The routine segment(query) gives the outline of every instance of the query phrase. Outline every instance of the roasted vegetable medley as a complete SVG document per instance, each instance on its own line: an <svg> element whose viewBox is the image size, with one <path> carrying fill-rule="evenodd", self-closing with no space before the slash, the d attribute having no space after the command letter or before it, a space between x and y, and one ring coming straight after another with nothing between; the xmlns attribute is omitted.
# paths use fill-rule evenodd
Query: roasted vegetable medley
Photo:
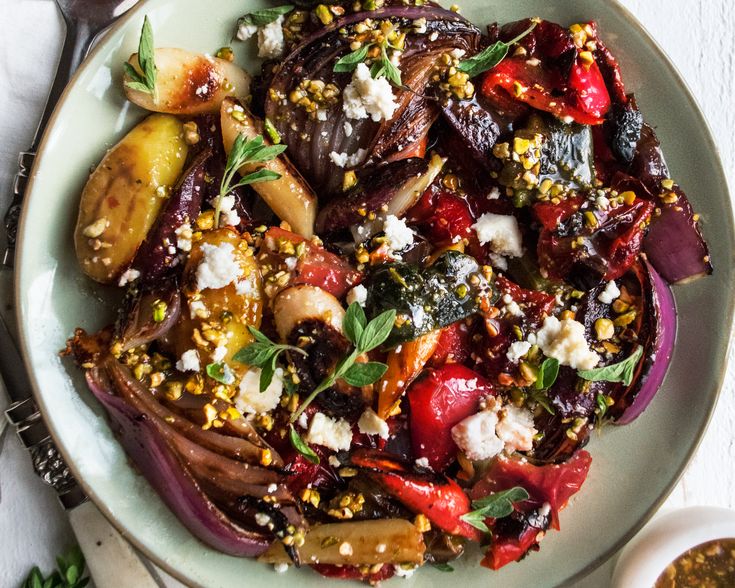
<svg viewBox="0 0 735 588"><path fill-rule="evenodd" d="M297 6L275 6L244 15L234 26L233 44L207 56L155 45L154 27L145 17L138 51L119 70L128 101L150 112L101 159L82 192L74 241L81 269L90 278L124 292L116 323L93 335L78 328L65 351L79 364L132 461L189 530L204 543L229 555L255 557L276 567L307 566L326 576L376 582L430 564L448 572L472 541L482 546L482 565L496 570L536 550L547 531L560 528L560 512L582 485L593 461L583 446L603 423L628 424L642 413L662 383L675 343L676 313L669 285L705 276L713 271L698 220L681 187L671 178L655 133L624 86L624 76L594 21L559 24L533 18L481 30L458 13L425 0L370 0L317 4L301 0ZM263 67L251 77L233 58L248 43L256 44Z"/></svg>

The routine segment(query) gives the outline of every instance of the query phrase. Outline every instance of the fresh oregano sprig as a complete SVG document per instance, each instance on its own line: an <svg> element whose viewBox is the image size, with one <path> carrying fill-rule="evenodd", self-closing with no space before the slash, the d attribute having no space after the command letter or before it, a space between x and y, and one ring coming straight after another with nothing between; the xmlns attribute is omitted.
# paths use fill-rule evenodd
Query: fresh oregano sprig
<svg viewBox="0 0 735 588"><path fill-rule="evenodd" d="M75 546L65 557L57 556L57 563L58 569L45 578L38 567L34 566L26 579L20 588L84 588L90 581L90 577L84 577L85 565L84 557L79 547Z"/></svg>
<svg viewBox="0 0 735 588"><path fill-rule="evenodd" d="M287 145L267 145L261 134L250 140L240 133L236 138L228 157L219 191L215 205L215 217L214 221L215 227L219 226L219 220L222 198L239 187L260 182L277 180L281 177L279 173L263 168L245 175L237 182L233 183L235 175L240 168L244 165L263 163L273 160L287 149Z"/></svg>
<svg viewBox="0 0 735 588"><path fill-rule="evenodd" d="M334 73L350 73L354 71L360 63L364 63L368 58L370 49L375 46L380 47L380 53L373 61L370 69L371 77L377 79L384 76L391 84L402 89L403 86L400 69L391 61L388 55L388 47L394 48L386 40L382 43L365 43L359 48L344 56L337 61L333 67Z"/></svg>
<svg viewBox="0 0 735 588"><path fill-rule="evenodd" d="M154 103L158 100L156 85L157 70L154 57L155 53L152 27L146 14L141 32L138 49L138 61L143 74L139 73L129 62L124 62L123 66L126 74L129 79L124 82L125 86L131 89L152 94Z"/></svg>
<svg viewBox="0 0 735 588"><path fill-rule="evenodd" d="M639 345L630 357L618 363L589 370L582 370L577 372L578 376L583 379L594 382L602 381L616 383L622 383L626 386L630 386L634 378L636 368L643 354L643 347Z"/></svg>
<svg viewBox="0 0 735 588"><path fill-rule="evenodd" d="M265 26L275 21L280 17L292 11L295 7L292 5L284 5L276 7L268 8L259 10L246 14L238 19L237 26L247 25L261 27Z"/></svg>
<svg viewBox="0 0 735 588"><path fill-rule="evenodd" d="M389 337L395 321L396 313L394 309L387 310L368 322L364 310L357 302L350 304L343 321L343 329L346 337L354 346L353 351L338 362L334 369L309 395L299 407L291 416L290 422L294 423L303 412L320 393L334 385L338 380L342 379L352 386L364 386L374 383L384 375L387 369L386 365L378 362L356 363L358 357L380 346Z"/></svg>
<svg viewBox="0 0 735 588"><path fill-rule="evenodd" d="M233 357L234 360L247 365L260 368L261 372L259 382L259 388L261 393L265 391L271 383L277 366L277 362L279 355L285 351L291 351L299 353L306 356L306 352L298 347L282 344L278 344L269 339L266 335L253 326L248 326L249 331L253 336L255 341L247 346L239 350Z"/></svg>
<svg viewBox="0 0 735 588"><path fill-rule="evenodd" d="M515 38L508 42L498 41L481 52L467 59L460 62L457 67L458 70L468 74L471 79L493 68L503 61L509 53L510 47L521 40L533 31L537 24L535 21L529 28Z"/></svg>
<svg viewBox="0 0 735 588"><path fill-rule="evenodd" d="M486 518L492 518L496 519L506 517L512 514L514 510L514 503L521 502L529 499L529 494L523 487L517 486L507 490L495 493L481 499L471 502L474 510L461 516L462 520L485 533L491 533L485 522Z"/></svg>
<svg viewBox="0 0 735 588"><path fill-rule="evenodd" d="M290 424L289 435L290 442L295 449L309 461L315 464L320 464L320 458L313 450L300 436L293 425L294 424Z"/></svg>

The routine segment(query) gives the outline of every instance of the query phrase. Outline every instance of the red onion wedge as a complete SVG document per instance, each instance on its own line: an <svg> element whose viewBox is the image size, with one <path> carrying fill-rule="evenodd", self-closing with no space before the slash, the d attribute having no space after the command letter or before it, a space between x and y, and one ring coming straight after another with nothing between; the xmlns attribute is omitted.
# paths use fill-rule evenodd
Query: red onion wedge
<svg viewBox="0 0 735 588"><path fill-rule="evenodd" d="M367 13L359 12L339 19L305 39L284 59L266 95L265 114L273 122L288 148L289 157L312 185L322 193L337 193L341 187L344 170L336 165L330 153L352 156L364 150L363 162L369 165L381 161L394 161L411 153L411 146L423 137L436 117L436 107L423 93L439 55L457 49L471 55L478 51L481 37L479 29L457 14L434 5L419 6L393 6L369 12L373 20L388 19L408 23L426 19L421 31L408 34L400 63L403 84L409 89L394 89L395 102L399 105L391 120L376 122L371 119L347 119L343 111L341 98L324 110L321 117L311 115L290 100L291 94L303 80L319 80L327 84L332 83L342 90L349 84L352 74L332 72L335 62L350 52L348 38L338 32L365 19ZM358 169L362 162L351 166Z"/></svg>
<svg viewBox="0 0 735 588"><path fill-rule="evenodd" d="M165 335L178 321L181 310L181 300L177 284L170 282L161 287L138 295L133 304L132 308L125 316L120 340L122 351L126 351L138 346L149 343Z"/></svg>
<svg viewBox="0 0 735 588"><path fill-rule="evenodd" d="M644 125L636 154L632 164L631 173L641 181L652 194L662 196L657 203L662 213L654 217L644 242L644 249L651 263L670 284L685 283L713 273L708 247L701 232L698 221L684 192L677 185L667 186L670 175L660 144L653 129L649 125Z"/></svg>
<svg viewBox="0 0 735 588"><path fill-rule="evenodd" d="M89 388L108 413L114 425L115 430L126 452L160 496L182 523L200 540L213 548L230 555L241 557L255 557L266 551L271 542L269 538L259 533L246 530L231 520L208 498L183 462L157 430L150 417L134 408L112 393L112 386L101 367L88 370L86 377Z"/></svg>
<svg viewBox="0 0 735 588"><path fill-rule="evenodd" d="M643 262L644 278L642 282L644 290L647 327L647 338L638 342L644 346L644 356L637 369L636 376L631 386L627 388L617 401L611 412L617 425L625 425L636 419L648 406L658 391L666 375L673 352L676 337L677 323L676 306L669 286L645 258Z"/></svg>

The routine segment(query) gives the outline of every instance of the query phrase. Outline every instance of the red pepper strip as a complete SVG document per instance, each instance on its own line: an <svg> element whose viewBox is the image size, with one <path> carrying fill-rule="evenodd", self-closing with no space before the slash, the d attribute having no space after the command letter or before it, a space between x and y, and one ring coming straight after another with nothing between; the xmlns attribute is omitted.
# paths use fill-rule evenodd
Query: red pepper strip
<svg viewBox="0 0 735 588"><path fill-rule="evenodd" d="M496 285L499 291L504 294L509 294L515 302L523 305L528 322L533 322L540 323L542 319L551 314L556 304L555 296L541 291L531 290L525 289L504 277L500 275L496 280Z"/></svg>
<svg viewBox="0 0 735 588"><path fill-rule="evenodd" d="M576 75L574 79L577 87L567 87L559 75L545 69L543 65L531 66L524 57L510 57L485 74L482 84L482 93L494 104L507 104L508 97L513 97L537 109L550 113L563 120L569 117L574 121L582 124L595 125L603 123L607 110L600 110L604 105L604 96L608 94L599 70L591 67L589 76ZM588 104L582 99L581 92L594 96L592 112L587 112ZM595 85L587 87L581 86L583 82ZM609 95L607 99L609 109Z"/></svg>
<svg viewBox="0 0 735 588"><path fill-rule="evenodd" d="M277 227L271 227L264 236L267 248L275 254L279 254L279 240L290 242L294 244L305 243L305 251L298 259L291 282L292 285L303 284L316 286L329 292L338 298L343 297L349 290L360 282L362 278L361 274L340 257L329 252L298 235ZM281 254L285 257L290 256Z"/></svg>
<svg viewBox="0 0 735 588"><path fill-rule="evenodd" d="M614 280L624 275L633 264L642 250L643 243L646 233L643 227L651 217L655 206L653 202L638 200L638 203L633 205L638 207L637 214L627 230L620 235L611 243L607 253L608 269L603 278L608 281Z"/></svg>
<svg viewBox="0 0 735 588"><path fill-rule="evenodd" d="M529 502L537 507L545 503L550 504L551 526L559 531L559 513L566 505L569 499L581 489L593 460L587 451L580 450L568 461L559 465L553 464L537 466L525 461L502 458L498 459L479 482L470 490L470 496L476 500L496 492L519 486L526 489L530 497Z"/></svg>
<svg viewBox="0 0 735 588"><path fill-rule="evenodd" d="M540 202L533 205L533 213L537 220L542 224L543 228L549 231L555 231L560 225L564 221L577 212L585 200L584 197L579 196L562 200L557 205L550 202Z"/></svg>
<svg viewBox="0 0 735 588"><path fill-rule="evenodd" d="M568 83L570 91L570 99L574 100L579 109L589 115L601 121L605 117L611 106L611 100L602 75L597 63L593 62L589 65L584 64L579 57L570 71Z"/></svg>
<svg viewBox="0 0 735 588"><path fill-rule="evenodd" d="M599 37L598 30L598 24L592 20L589 24L593 32L593 39L596 45L595 58L610 94L616 103L627 104L629 99L626 92L619 63L605 44Z"/></svg>
<svg viewBox="0 0 735 588"><path fill-rule="evenodd" d="M459 321L448 326L442 329L435 351L428 363L432 367L441 367L449 361L461 364L466 362L470 355L471 333L470 329L464 321Z"/></svg>
<svg viewBox="0 0 735 588"><path fill-rule="evenodd" d="M544 531L529 525L523 532L519 538L501 537L494 537L493 542L481 562L482 566L487 567L493 570L497 570L510 563L518 561L529 551L538 545L538 535Z"/></svg>
<svg viewBox="0 0 735 588"><path fill-rule="evenodd" d="M386 491L397 499L412 512L425 515L433 525L448 533L462 536L479 542L482 537L482 532L461 520L461 516L471 511L470 499L462 488L453 480L439 474L413 472L402 462L382 453L369 450L356 450L351 457L353 465L367 469L366 474L380 484Z"/></svg>

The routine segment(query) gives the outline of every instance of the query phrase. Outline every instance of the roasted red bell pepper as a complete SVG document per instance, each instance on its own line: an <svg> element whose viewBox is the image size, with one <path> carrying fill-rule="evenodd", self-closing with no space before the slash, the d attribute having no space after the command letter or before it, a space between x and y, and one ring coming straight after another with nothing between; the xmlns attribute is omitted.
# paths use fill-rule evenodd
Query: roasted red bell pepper
<svg viewBox="0 0 735 588"><path fill-rule="evenodd" d="M526 289L511 281L503 276L499 276L496 280L496 287L501 294L509 294L513 300L524 308L525 318L524 323L539 326L545 317L551 314L556 304L555 296L542 291Z"/></svg>
<svg viewBox="0 0 735 588"><path fill-rule="evenodd" d="M271 227L265 235L265 244L272 253L287 258L295 255L282 253L281 243L290 242L295 246L304 242L304 253L298 257L291 282L292 285L305 284L316 286L323 289L340 298L361 281L361 274L340 257L309 241L298 235L277 227Z"/></svg>
<svg viewBox="0 0 735 588"><path fill-rule="evenodd" d="M484 566L497 569L520 558L537 545L547 526L559 530L559 513L567 504L569 499L580 490L587 476L592 459L588 452L580 450L565 464L536 466L524 460L499 458L481 480L470 490L470 496L476 500L497 492L518 486L523 487L529 494L529 500L516 505L517 511L509 520L503 519L499 521L488 520L489 527L493 530L493 542L482 562ZM548 515L549 521L543 520ZM541 514L547 510L549 514Z"/></svg>
<svg viewBox="0 0 735 588"><path fill-rule="evenodd" d="M476 413L479 408L479 402L482 397L495 394L492 385L476 372L460 364L451 363L437 369L429 370L426 376L417 381L410 387L407 395L410 407L410 430L414 454L420 458L426 458L433 469L439 473L454 461L458 448L451 437L451 429L462 420Z"/></svg>
<svg viewBox="0 0 735 588"><path fill-rule="evenodd" d="M424 514L433 525L448 533L463 536L476 541L481 540L481 533L461 519L462 515L467 514L471 509L470 499L463 489L453 480L437 473L414 471L404 462L387 454L370 450L358 450L351 455L352 465L366 470L365 474L381 485L385 491L401 502L405 507L417 514Z"/></svg>
<svg viewBox="0 0 735 588"><path fill-rule="evenodd" d="M325 577L345 580L356 580L366 582L375 585L382 581L389 579L395 574L395 569L393 565L383 565L378 572L373 573L369 571L365 573L357 566L346 565L342 566L327 564L312 564L311 567L317 572Z"/></svg>

